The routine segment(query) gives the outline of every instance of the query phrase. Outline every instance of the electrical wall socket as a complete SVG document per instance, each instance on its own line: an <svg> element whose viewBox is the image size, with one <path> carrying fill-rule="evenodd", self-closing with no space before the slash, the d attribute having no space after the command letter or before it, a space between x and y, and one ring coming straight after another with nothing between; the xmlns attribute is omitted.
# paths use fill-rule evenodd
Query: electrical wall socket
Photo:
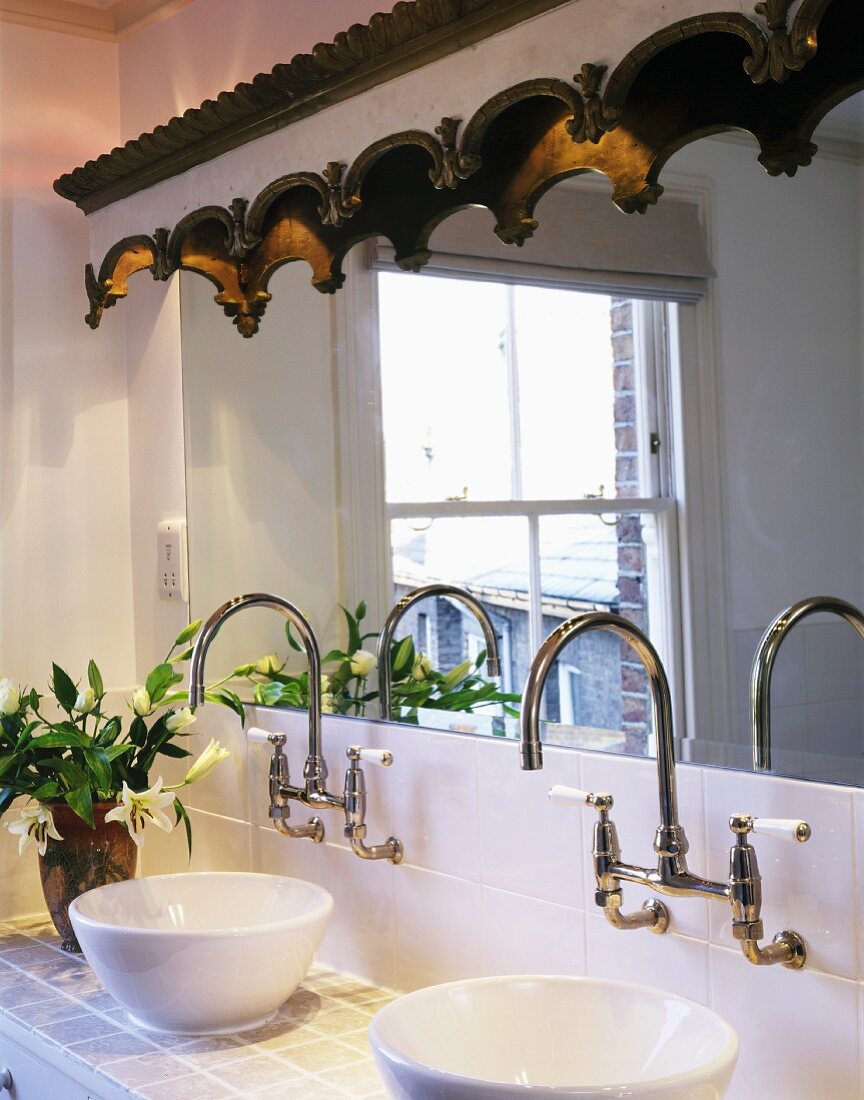
<svg viewBox="0 0 864 1100"><path fill-rule="evenodd" d="M162 521L157 526L157 583L160 599L178 602L188 603L188 562L186 521L181 519Z"/></svg>

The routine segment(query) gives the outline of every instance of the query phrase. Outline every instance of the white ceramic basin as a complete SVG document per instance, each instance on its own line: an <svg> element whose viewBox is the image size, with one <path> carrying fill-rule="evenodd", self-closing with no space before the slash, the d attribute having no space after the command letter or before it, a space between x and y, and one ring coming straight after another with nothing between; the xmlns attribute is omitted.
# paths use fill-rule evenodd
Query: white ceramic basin
<svg viewBox="0 0 864 1100"><path fill-rule="evenodd" d="M330 894L317 885L293 878L247 873L188 873L149 877L105 885L81 895L70 906L70 917L84 954L101 982L137 1023L153 1030L199 1035L244 1030L265 1023L303 980L323 935L334 903Z"/></svg>
<svg viewBox="0 0 864 1100"><path fill-rule="evenodd" d="M690 1000L634 984L584 978L516 976L447 983L407 994L378 1012L371 1023L370 1039L380 1073L393 1097L405 1100L487 1100L543 1095L613 1100L626 1097L649 1100L717 1100L724 1096L737 1058L738 1042L734 1030L716 1013Z"/></svg>

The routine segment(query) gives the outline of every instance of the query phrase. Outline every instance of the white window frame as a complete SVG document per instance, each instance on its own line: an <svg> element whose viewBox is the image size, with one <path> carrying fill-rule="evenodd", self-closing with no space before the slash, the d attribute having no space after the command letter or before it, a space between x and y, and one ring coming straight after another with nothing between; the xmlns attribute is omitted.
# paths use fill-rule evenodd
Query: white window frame
<svg viewBox="0 0 864 1100"><path fill-rule="evenodd" d="M671 627L658 647L672 686L676 733L681 742L681 759L690 759L686 738L722 740L730 727L729 674L731 655L726 620L725 532L723 523L718 402L712 367L718 352L710 288L704 298L694 304L665 303L669 331L662 335L657 324L647 325L637 308L634 336L636 355L658 363L657 375L668 384L656 389L662 441L677 497L623 498L597 507L596 501L531 502L548 514L646 511L656 515L658 531L677 551L662 556L663 567L655 571L661 591L649 594L649 630L656 638L658 625L651 615L662 608ZM412 505L385 503L378 331L377 281L365 248L357 246L345 257L346 288L332 299L334 343L333 368L339 415L344 600L366 597L371 624L383 623L392 605L390 518L408 515ZM674 198L696 203L707 237L710 257L716 254L712 220L713 184L707 177L670 177L665 190ZM465 502L422 503L415 515L438 516L490 514L488 507L502 508L494 514L525 514L525 501ZM669 489L660 472L647 483L661 491ZM656 546L646 544L646 552L657 554ZM657 309L657 302L646 302L644 308ZM369 431L370 414L377 430Z"/></svg>

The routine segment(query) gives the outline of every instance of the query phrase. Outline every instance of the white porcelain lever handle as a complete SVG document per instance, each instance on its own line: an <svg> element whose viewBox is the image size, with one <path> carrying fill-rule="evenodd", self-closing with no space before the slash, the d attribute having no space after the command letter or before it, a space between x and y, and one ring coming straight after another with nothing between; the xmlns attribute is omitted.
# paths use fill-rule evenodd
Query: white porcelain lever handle
<svg viewBox="0 0 864 1100"><path fill-rule="evenodd" d="M592 808L591 797L591 792L586 791L563 785L554 785L549 789L548 796L551 802L555 805L564 806L581 805L587 808Z"/></svg>
<svg viewBox="0 0 864 1100"><path fill-rule="evenodd" d="M757 835L763 835L783 840L787 840L802 843L808 840L811 835L811 828L807 822L801 820L789 819L752 818L751 832Z"/></svg>
<svg viewBox="0 0 864 1100"><path fill-rule="evenodd" d="M380 749L360 748L353 746L349 750L349 756L360 761L386 767L389 767L393 762L393 755L391 751L386 749Z"/></svg>
<svg viewBox="0 0 864 1100"><path fill-rule="evenodd" d="M257 727L250 727L246 732L247 739L250 741L261 742L266 742L270 743L271 736L283 736L280 734L272 734L272 733Z"/></svg>

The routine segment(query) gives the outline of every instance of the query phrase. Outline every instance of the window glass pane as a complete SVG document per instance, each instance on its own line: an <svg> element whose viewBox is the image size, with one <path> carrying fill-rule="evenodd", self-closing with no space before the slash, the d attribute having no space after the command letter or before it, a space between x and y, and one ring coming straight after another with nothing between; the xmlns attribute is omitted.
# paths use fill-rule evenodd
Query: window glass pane
<svg viewBox="0 0 864 1100"><path fill-rule="evenodd" d="M523 496L536 499L579 499L589 495L614 495L616 464L616 443L614 417L615 395L611 331L612 301L608 296L532 287L515 288L515 319L521 425Z"/></svg>
<svg viewBox="0 0 864 1100"><path fill-rule="evenodd" d="M527 523L523 518L498 517L392 521L394 601L415 587L432 582L453 583L465 588L484 604L498 636L502 669L501 686L503 691L520 693L532 658L528 606L528 552ZM459 602L443 596L420 602L407 612L400 627L400 636L413 635L416 649L427 652L435 668L446 672L467 659L475 658L484 644L481 628L473 614ZM483 713L501 713L501 707L483 708ZM485 676L485 665L479 671Z"/></svg>
<svg viewBox="0 0 864 1100"><path fill-rule="evenodd" d="M631 514L601 516L565 516L543 517L540 522L540 557L544 637L570 617L592 610L606 610L625 616L646 632L648 628L648 581L645 526L654 523L653 516ZM549 675L544 695L544 715L550 724L543 737L547 742L647 755L653 751L649 692L644 668L630 645L608 631L594 630L575 639L564 649Z"/></svg>
<svg viewBox="0 0 864 1100"><path fill-rule="evenodd" d="M386 470L386 496L389 501L438 500L466 497L473 500L510 498L511 489L510 399L504 341L507 288L499 284L400 274L379 274L380 351Z"/></svg>

